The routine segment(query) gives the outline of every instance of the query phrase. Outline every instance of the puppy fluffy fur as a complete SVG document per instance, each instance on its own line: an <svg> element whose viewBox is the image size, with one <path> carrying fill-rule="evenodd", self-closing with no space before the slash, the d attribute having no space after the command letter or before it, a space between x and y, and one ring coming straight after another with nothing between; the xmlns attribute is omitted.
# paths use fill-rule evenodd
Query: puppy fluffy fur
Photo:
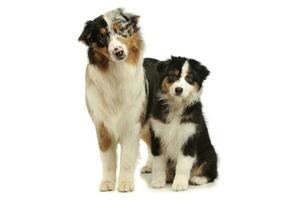
<svg viewBox="0 0 301 200"><path fill-rule="evenodd" d="M203 115L200 97L203 82L209 73L206 67L195 60L181 57L173 57L166 61L154 63L158 69L158 80L156 91L153 97L151 113L150 115L151 151L153 156L152 169L152 187L157 188L161 188L168 182L172 182L172 190L177 191L181 191L187 189L189 183L198 185L213 181L217 176L217 156L213 146L211 143L205 121Z"/></svg>

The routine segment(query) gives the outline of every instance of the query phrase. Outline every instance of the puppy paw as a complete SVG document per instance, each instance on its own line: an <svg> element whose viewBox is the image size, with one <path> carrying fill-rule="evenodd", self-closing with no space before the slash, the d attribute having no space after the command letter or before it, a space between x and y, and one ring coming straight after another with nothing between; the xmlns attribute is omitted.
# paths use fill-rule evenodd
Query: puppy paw
<svg viewBox="0 0 301 200"><path fill-rule="evenodd" d="M175 191L183 191L187 189L188 187L188 181L174 181L172 185L172 190Z"/></svg>
<svg viewBox="0 0 301 200"><path fill-rule="evenodd" d="M189 181L191 183L189 184L196 185L201 185L207 183L208 181L207 177L203 176L199 177L200 176L194 176L192 177L191 177Z"/></svg>
<svg viewBox="0 0 301 200"><path fill-rule="evenodd" d="M121 192L132 192L134 189L134 183L133 181L125 180L123 181L119 181L118 187L118 191Z"/></svg>
<svg viewBox="0 0 301 200"><path fill-rule="evenodd" d="M99 190L102 192L113 191L115 187L115 182L113 181L103 180L100 185Z"/></svg>
<svg viewBox="0 0 301 200"><path fill-rule="evenodd" d="M151 173L152 171L152 166L150 165L146 165L142 167L140 171L142 173Z"/></svg>
<svg viewBox="0 0 301 200"><path fill-rule="evenodd" d="M151 185L152 188L163 188L166 184L166 180L162 179L163 180L160 179L156 179L158 180L152 180Z"/></svg>

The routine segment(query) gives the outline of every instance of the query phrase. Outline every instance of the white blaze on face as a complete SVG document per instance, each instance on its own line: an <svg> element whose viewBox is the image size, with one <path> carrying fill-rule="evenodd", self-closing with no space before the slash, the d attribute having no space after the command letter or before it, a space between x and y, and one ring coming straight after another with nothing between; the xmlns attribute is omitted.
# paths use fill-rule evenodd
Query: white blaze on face
<svg viewBox="0 0 301 200"><path fill-rule="evenodd" d="M123 44L119 39L120 36L119 36L115 34L110 34L110 38L108 44L108 49L111 57L113 61L122 61L126 59L128 55L128 50L126 46L126 45ZM119 60L115 57L114 52L117 50L115 49L122 50L123 52L123 54L124 56L122 60Z"/></svg>
<svg viewBox="0 0 301 200"><path fill-rule="evenodd" d="M113 27L113 21L119 14L120 16L120 10L119 12L117 8L116 10L110 11L104 14L104 18L108 25L109 36L108 45L108 50L110 54L111 59L116 62L120 62L126 60L126 59L128 55L128 50L127 46L123 43L122 43L120 38L122 37L115 33ZM121 50L123 51L123 59L118 59L114 54L114 52L118 51Z"/></svg>
<svg viewBox="0 0 301 200"><path fill-rule="evenodd" d="M190 96L194 91L195 93L194 86L189 84L185 79L189 71L189 64L187 60L186 60L182 67L182 70L180 79L173 83L169 90L170 95L175 97L182 98L186 98ZM179 96L176 95L175 90L178 87L183 89L183 90L182 94Z"/></svg>

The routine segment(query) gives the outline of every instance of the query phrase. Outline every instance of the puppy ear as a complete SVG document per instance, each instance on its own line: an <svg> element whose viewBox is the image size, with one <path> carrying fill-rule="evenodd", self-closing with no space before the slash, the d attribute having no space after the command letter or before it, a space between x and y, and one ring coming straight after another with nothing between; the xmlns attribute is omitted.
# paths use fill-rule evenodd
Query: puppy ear
<svg viewBox="0 0 301 200"><path fill-rule="evenodd" d="M195 60L191 59L190 58L189 62L192 67L193 65L193 68L197 71L200 76L201 81L204 81L210 73L210 72L207 68L207 67L203 65L199 62Z"/></svg>
<svg viewBox="0 0 301 200"><path fill-rule="evenodd" d="M199 62L196 69L199 71L202 81L204 81L210 73L211 72L207 69L208 68L200 63Z"/></svg>
<svg viewBox="0 0 301 200"><path fill-rule="evenodd" d="M78 41L84 42L88 47L90 44L90 37L92 32L93 22L91 21L87 21L82 33L81 34L78 39Z"/></svg>

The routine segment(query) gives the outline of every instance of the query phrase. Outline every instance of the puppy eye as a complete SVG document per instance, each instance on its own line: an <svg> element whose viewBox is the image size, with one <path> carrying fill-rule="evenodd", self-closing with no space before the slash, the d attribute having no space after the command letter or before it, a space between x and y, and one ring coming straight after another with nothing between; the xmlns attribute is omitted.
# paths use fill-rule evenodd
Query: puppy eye
<svg viewBox="0 0 301 200"><path fill-rule="evenodd" d="M187 75L185 78L186 81L190 84L192 84L194 80L193 79L192 75Z"/></svg>
<svg viewBox="0 0 301 200"><path fill-rule="evenodd" d="M177 79L178 78L174 75L172 74L168 76L168 81L171 82L175 82Z"/></svg>

